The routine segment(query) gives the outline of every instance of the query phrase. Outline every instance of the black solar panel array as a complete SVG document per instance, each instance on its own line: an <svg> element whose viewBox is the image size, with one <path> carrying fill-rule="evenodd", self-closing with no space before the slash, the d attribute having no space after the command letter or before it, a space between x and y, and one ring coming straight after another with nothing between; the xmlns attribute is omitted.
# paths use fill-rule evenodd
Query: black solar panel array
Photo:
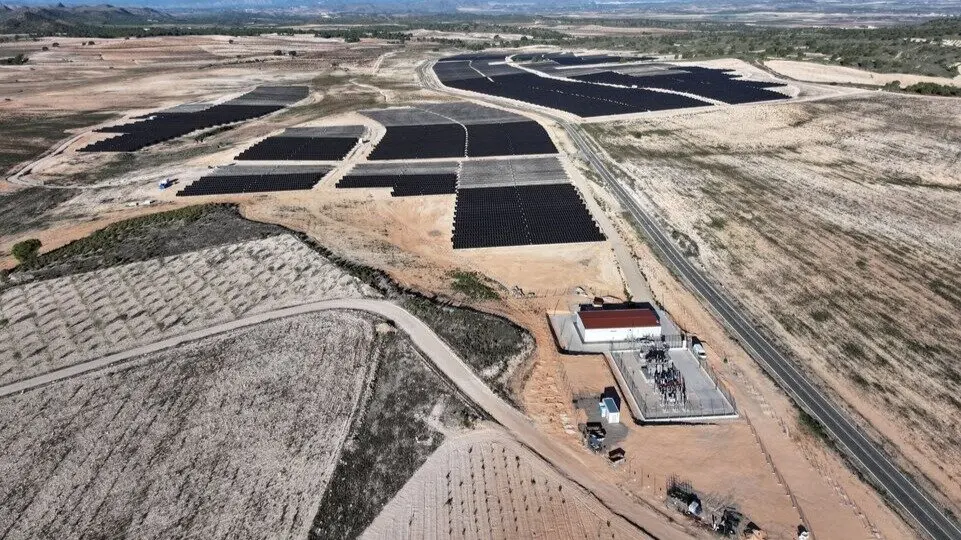
<svg viewBox="0 0 961 540"><path fill-rule="evenodd" d="M569 79L547 78L501 63L494 65L487 59L438 62L433 69L442 83L449 87L512 99L565 111L584 117L611 115L707 106L709 102L685 95L649 90L644 87L676 91L730 103L741 103L780 99L786 99L784 95L768 89L782 85L776 82L746 81L734 78L729 70L684 66L682 72L659 75L632 76L608 72L573 77ZM542 59L577 65L584 62L613 61L618 57L576 57L545 55ZM616 84L621 86L610 86L596 83Z"/></svg>
<svg viewBox="0 0 961 540"><path fill-rule="evenodd" d="M451 80L440 79L445 85L455 88L522 101L569 112L584 117L611 115L706 106L707 102L676 94L671 94L640 89L620 88L559 79L549 79L519 70L514 74Z"/></svg>
<svg viewBox="0 0 961 540"><path fill-rule="evenodd" d="M600 73L572 77L578 80L611 84L656 88L689 93L731 104L735 104L784 99L785 95L768 89L774 87L784 86L776 82L753 81L737 79L733 71L705 68L694 66L684 66L683 72L658 75L633 76L609 71Z"/></svg>
<svg viewBox="0 0 961 540"><path fill-rule="evenodd" d="M458 191L454 219L453 244L455 249L524 245L603 241L605 237L598 227L572 184L553 184L503 187L462 189Z"/></svg>
<svg viewBox="0 0 961 540"><path fill-rule="evenodd" d="M468 157L541 154L557 153L557 149L544 128L538 122L531 121L527 122L514 122L499 124L484 124L468 125Z"/></svg>
<svg viewBox="0 0 961 540"><path fill-rule="evenodd" d="M388 126L386 134L368 158L371 160L412 159L455 157L464 157L465 127L458 124L434 124L426 125ZM544 128L535 121L492 124L477 124L467 125L467 157L475 157L558 153L557 149Z"/></svg>
<svg viewBox="0 0 961 540"><path fill-rule="evenodd" d="M83 152L127 152L134 151L199 130L251 119L272 113L306 97L310 91L304 86L262 86L239 97L218 105L194 112L163 112L154 114L126 124L101 128L99 132L110 133L120 133L121 135L93 143L79 150Z"/></svg>
<svg viewBox="0 0 961 540"><path fill-rule="evenodd" d="M182 136L194 131L246 120L262 116L284 108L279 105L218 105L206 110L194 113L161 113L147 119L122 125L103 128L102 132L120 132L121 135L93 143L79 150L83 152L131 152L168 140Z"/></svg>
<svg viewBox="0 0 961 540"><path fill-rule="evenodd" d="M391 194L395 197L446 194L452 194L456 192L457 174L412 174L408 175L392 174L390 175L347 175L337 182L336 188L393 188Z"/></svg>
<svg viewBox="0 0 961 540"><path fill-rule="evenodd" d="M457 157L465 157L465 130L460 124L433 124L431 125L418 125L388 126L386 134L369 156L369 160L410 159Z"/></svg>
<svg viewBox="0 0 961 540"><path fill-rule="evenodd" d="M263 160L276 161L313 160L330 161L343 159L357 144L360 139L354 138L332 137L297 137L278 136L267 138L241 153L236 160Z"/></svg>
<svg viewBox="0 0 961 540"><path fill-rule="evenodd" d="M287 173L248 175L216 175L203 177L189 185L176 194L179 196L191 196L266 192L300 190L309 190L320 181L326 172L312 172L310 173Z"/></svg>

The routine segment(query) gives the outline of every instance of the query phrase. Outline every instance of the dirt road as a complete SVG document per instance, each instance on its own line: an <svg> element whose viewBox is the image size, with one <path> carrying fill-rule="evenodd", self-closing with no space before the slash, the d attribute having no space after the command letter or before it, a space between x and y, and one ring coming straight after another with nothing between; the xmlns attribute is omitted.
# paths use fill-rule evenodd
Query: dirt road
<svg viewBox="0 0 961 540"><path fill-rule="evenodd" d="M142 356L195 340L285 317L326 310L362 310L388 319L409 335L414 343L436 366L451 381L467 396L486 411L520 441L552 465L563 475L597 497L600 503L638 528L641 533L652 538L692 538L693 534L652 509L633 502L623 493L613 486L596 481L575 454L550 440L536 429L532 421L500 398L424 323L398 305L385 300L346 299L309 303L259 314L167 339L0 387L0 398L65 379L126 362L135 361Z"/></svg>

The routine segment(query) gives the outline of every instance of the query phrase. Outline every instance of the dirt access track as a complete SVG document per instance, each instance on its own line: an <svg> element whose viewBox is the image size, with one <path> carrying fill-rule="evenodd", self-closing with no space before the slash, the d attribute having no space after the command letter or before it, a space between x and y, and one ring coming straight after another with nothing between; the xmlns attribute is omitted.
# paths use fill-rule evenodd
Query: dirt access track
<svg viewBox="0 0 961 540"><path fill-rule="evenodd" d="M666 522L667 518L646 507L633 503L611 486L596 481L575 456L543 435L526 417L495 394L428 326L399 306L389 301L357 299L324 301L271 311L167 339L96 360L72 366L0 388L1 397L132 360L144 355L196 340L272 320L325 310L362 310L387 318L409 335L414 344L469 398L482 408L522 443L550 463L565 476L591 493L610 510L636 526L646 535L655 538L691 538L692 534Z"/></svg>

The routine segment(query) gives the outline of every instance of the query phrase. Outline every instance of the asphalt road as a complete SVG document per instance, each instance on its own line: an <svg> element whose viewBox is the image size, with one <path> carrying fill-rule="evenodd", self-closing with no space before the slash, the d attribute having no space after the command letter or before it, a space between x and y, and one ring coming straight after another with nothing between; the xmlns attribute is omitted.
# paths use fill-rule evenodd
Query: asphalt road
<svg viewBox="0 0 961 540"><path fill-rule="evenodd" d="M855 467L871 481L924 535L937 540L961 540L961 529L957 520L945 514L941 505L902 470L886 452L859 427L842 408L824 396L817 384L811 380L767 338L764 332L747 318L745 310L730 299L726 294L705 277L705 273L689 261L656 220L645 211L607 166L594 141L577 126L560 116L532 106L531 111L552 118L563 127L582 155L610 188L618 200L644 232L649 244L662 261L693 291L697 293L717 318L744 348L797 404L820 423ZM417 70L423 83L433 89L459 95L439 83L430 71L431 62L427 62ZM474 94L472 98L514 108L526 108L510 101Z"/></svg>
<svg viewBox="0 0 961 540"><path fill-rule="evenodd" d="M655 252L691 289L697 293L745 349L805 411L818 420L856 466L886 492L887 497L915 521L916 526L928 536L937 540L961 539L961 527L944 513L941 506L900 469L889 456L852 421L848 414L825 396L820 389L745 316L745 310L733 302L725 293L704 277L704 273L685 258L678 247L653 218L645 212L634 198L610 171L596 151L590 139L576 126L562 122L569 135L592 167L605 181L623 206L641 227Z"/></svg>
<svg viewBox="0 0 961 540"><path fill-rule="evenodd" d="M484 410L518 440L555 467L558 472L591 493L603 505L637 527L639 538L686 539L695 537L676 523L670 523L667 517L642 504L635 502L613 485L599 480L571 450L558 444L541 433L531 420L498 396L424 323L397 304L385 300L363 299L344 299L315 302L271 311L176 336L98 359L74 365L42 375L0 387L0 398L88 373L132 362L144 361L143 356L181 344L281 318L327 310L358 310L368 312L392 321L396 327L407 334L418 349L465 395Z"/></svg>

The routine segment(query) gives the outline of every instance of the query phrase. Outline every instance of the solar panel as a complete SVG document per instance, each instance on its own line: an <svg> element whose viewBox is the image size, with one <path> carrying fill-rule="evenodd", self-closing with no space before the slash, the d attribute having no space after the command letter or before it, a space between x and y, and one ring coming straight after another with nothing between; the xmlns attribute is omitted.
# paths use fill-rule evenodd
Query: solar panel
<svg viewBox="0 0 961 540"><path fill-rule="evenodd" d="M264 86L227 102L200 110L189 112L160 112L136 121L114 126L108 126L97 130L106 133L121 133L118 136L95 142L78 150L82 152L131 152L200 130L247 120L266 115L284 108L288 105L304 98L308 95L308 88L303 86L284 87Z"/></svg>
<svg viewBox="0 0 961 540"><path fill-rule="evenodd" d="M685 66L682 71L672 71L665 74L646 74L639 76L618 73L610 71L573 77L573 79L591 82L662 89L693 94L731 104L745 103L783 99L788 96L768 89L784 85L770 81L753 81L736 78L736 74L731 70L712 69L695 66Z"/></svg>
<svg viewBox="0 0 961 540"><path fill-rule="evenodd" d="M730 103L741 103L779 99L785 99L784 95L769 89L783 84L776 82L749 81L735 78L730 71L693 66L683 66L655 75L636 76L607 71L584 74L584 70L579 70L580 74L569 78L543 77L502 62L484 58L457 60L453 59L435 64L434 69L440 81L448 87L511 99L569 112L584 117L611 115L707 106L712 104L694 96ZM619 57L600 55L579 57L571 55L542 54L523 57L550 62L553 75L565 75L559 65L576 66L620 61Z"/></svg>
<svg viewBox="0 0 961 540"><path fill-rule="evenodd" d="M334 161L343 159L359 142L359 138L323 137L297 137L277 136L268 138L247 149L237 156L236 160L257 160L280 161L305 160Z"/></svg>
<svg viewBox="0 0 961 540"><path fill-rule="evenodd" d="M546 154L557 153L557 149L544 128L535 121L515 122L499 124L480 124L468 125L468 156L475 157L515 155Z"/></svg>
<svg viewBox="0 0 961 540"><path fill-rule="evenodd" d="M551 184L467 189L458 191L454 218L453 247L457 249L507 246L603 241L605 237L594 221L574 186L570 184Z"/></svg>
<svg viewBox="0 0 961 540"><path fill-rule="evenodd" d="M452 194L456 192L457 174L383 174L381 175L347 175L337 182L336 188L392 188L392 196L396 197L447 194Z"/></svg>
<svg viewBox="0 0 961 540"><path fill-rule="evenodd" d="M318 183L328 170L318 172L261 174L246 174L238 175L216 174L203 177L187 186L176 195L180 196L193 196L266 192L297 190L308 190Z"/></svg>
<svg viewBox="0 0 961 540"><path fill-rule="evenodd" d="M367 159L372 160L405 159L417 159L455 157L465 157L466 137L464 127L458 124L428 124L426 125L410 125L388 126L385 135Z"/></svg>

